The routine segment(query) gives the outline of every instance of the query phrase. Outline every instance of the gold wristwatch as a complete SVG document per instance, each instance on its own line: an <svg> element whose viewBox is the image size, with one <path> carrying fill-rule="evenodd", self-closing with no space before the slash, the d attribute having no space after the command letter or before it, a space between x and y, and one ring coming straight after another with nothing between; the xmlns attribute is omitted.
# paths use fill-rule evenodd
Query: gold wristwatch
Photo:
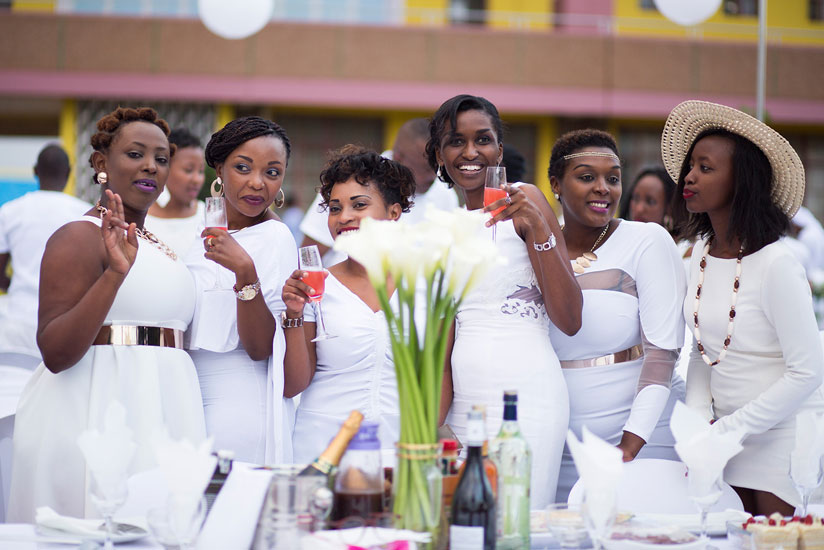
<svg viewBox="0 0 824 550"><path fill-rule="evenodd" d="M242 301L249 301L255 298L259 293L261 288L261 284L259 280L254 283L246 285L239 289L234 284L233 289L237 298Z"/></svg>

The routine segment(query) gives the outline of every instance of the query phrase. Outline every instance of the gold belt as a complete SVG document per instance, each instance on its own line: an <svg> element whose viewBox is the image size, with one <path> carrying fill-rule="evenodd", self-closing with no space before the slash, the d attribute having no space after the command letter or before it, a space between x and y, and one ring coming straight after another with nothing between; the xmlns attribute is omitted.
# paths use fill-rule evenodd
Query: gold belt
<svg viewBox="0 0 824 550"><path fill-rule="evenodd" d="M101 327L93 345L133 345L167 347L183 349L183 331L178 329L150 326L118 325L108 325Z"/></svg>
<svg viewBox="0 0 824 550"><path fill-rule="evenodd" d="M572 368L578 368L607 365L625 362L634 360L644 355L643 348L641 343L624 350L598 357L588 359L560 361L561 367L565 369Z"/></svg>

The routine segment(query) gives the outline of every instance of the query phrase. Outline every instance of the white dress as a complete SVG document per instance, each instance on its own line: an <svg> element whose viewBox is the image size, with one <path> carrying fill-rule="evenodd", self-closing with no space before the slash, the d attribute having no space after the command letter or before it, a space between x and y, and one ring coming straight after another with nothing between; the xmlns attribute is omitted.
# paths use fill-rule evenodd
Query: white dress
<svg viewBox="0 0 824 550"><path fill-rule="evenodd" d="M181 257L186 258L191 248L196 247L202 242L200 235L204 225L205 205L202 201L197 201L197 209L194 215L183 218L164 218L147 215L145 223L145 227L177 253Z"/></svg>
<svg viewBox="0 0 824 550"><path fill-rule="evenodd" d="M570 428L580 439L583 426L610 443L618 445L625 430L647 441L637 457L678 460L669 426L669 419L676 400L684 400L684 382L673 372L685 332L681 310L686 289L686 281L682 262L674 242L665 229L654 223L621 221L611 236L596 252L598 258L585 273L575 276L583 292L582 328L574 335L568 336L552 325L550 329L551 339L562 365L570 397ZM600 366L569 365L562 362L590 359L625 350L643 344L644 355L638 359ZM557 501L564 503L578 476L569 450L565 447L556 497Z"/></svg>
<svg viewBox="0 0 824 550"><path fill-rule="evenodd" d="M316 342L317 366L311 383L302 394L297 411L293 442L295 463L310 463L324 450L350 412L356 409L363 412L365 420L379 422L379 437L382 449L393 450L399 436L400 418L396 378L386 318L382 310L375 312L355 294L331 274L326 279L322 304L325 324L328 333L338 337L332 339ZM310 303L305 310L305 321L315 322L314 308Z"/></svg>
<svg viewBox="0 0 824 550"><path fill-rule="evenodd" d="M118 400L127 410L127 422L138 446L131 468L132 474L156 467L152 440L164 427L174 439L185 438L198 445L205 435L201 398L194 365L184 350L164 347L125 345L100 345L91 347L76 365L58 374L52 374L42 363L35 371L20 400L15 423L13 467L9 522L33 522L36 506L49 506L62 514L78 517L100 517L87 494L90 480L82 454L76 442L79 434L87 429L103 429L104 412L111 400ZM148 242L140 240L136 260L120 288L103 325L157 326L185 330L191 320L195 299L192 277L181 260L175 262ZM99 225L99 218L85 217L83 219Z"/></svg>
<svg viewBox="0 0 824 550"><path fill-rule="evenodd" d="M268 221L230 233L252 258L261 284L261 293L276 322L272 356L267 360L253 361L242 347L237 328L237 299L232 289L235 282L234 273L205 258L203 248L193 247L187 258L187 263L195 279L197 290L197 301L189 338L189 352L197 368L203 399L207 433L215 438L215 448L235 451L236 460L258 464L288 463L292 460L291 433L294 412L291 399L283 398L285 340L280 324L280 312L286 310L281 298L282 284L298 266L296 245L288 228L278 220ZM218 286L224 290L214 291L216 271L219 275Z"/></svg>
<svg viewBox="0 0 824 550"><path fill-rule="evenodd" d="M13 274L8 292L8 306L0 316L0 363L5 365L18 364L31 368L39 362L40 354L36 340L40 263L48 240L55 231L64 224L77 219L90 209L91 205L63 192L37 190L0 206L0 253L10 253ZM20 363L9 358L10 354L30 356L31 360Z"/></svg>
<svg viewBox="0 0 824 550"><path fill-rule="evenodd" d="M490 439L498 434L502 420L504 390L518 390L518 423L532 451L531 502L532 509L540 509L554 501L558 472L567 429L569 409L567 390L557 357L548 336L549 320L535 274L528 257L527 245L517 234L512 221L497 223L496 246L509 263L494 268L469 294L461 305L456 320L456 336L452 356L453 399L447 422L465 445L467 432L467 414L473 405L480 404L487 406L487 429ZM483 228L484 235L492 240L492 228Z"/></svg>
<svg viewBox="0 0 824 550"><path fill-rule="evenodd" d="M800 505L800 499L789 478L789 456L795 442L795 415L802 409L824 411L824 395L821 388L824 357L813 311L810 290L803 268L784 244L779 241L743 257L733 333L726 357L714 367L706 366L694 342L690 359L687 389L687 404L711 419L717 419L713 427L722 431L739 430L744 431L743 450L729 461L723 477L730 485L770 492L792 505ZM725 340L736 264L736 259L721 259L708 255L699 308L699 325L702 344L711 361L717 359ZM687 299L682 310L691 328L699 267L705 241L698 241L693 251Z"/></svg>

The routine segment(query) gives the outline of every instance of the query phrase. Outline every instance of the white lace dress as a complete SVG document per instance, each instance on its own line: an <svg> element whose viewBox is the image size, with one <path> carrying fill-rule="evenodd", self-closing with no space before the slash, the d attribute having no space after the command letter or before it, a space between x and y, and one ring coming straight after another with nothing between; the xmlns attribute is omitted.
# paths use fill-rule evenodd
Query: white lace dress
<svg viewBox="0 0 824 550"><path fill-rule="evenodd" d="M473 404L484 404L487 408L487 429L489 438L496 435L502 422L504 390L518 390L518 423L532 451L531 509L539 509L554 501L559 468L568 422L569 408L567 390L557 357L549 338L549 320L535 274L529 260L526 245L516 232L512 221L497 223L497 247L508 263L493 269L462 303L456 319L456 337L452 355L452 377L454 396L447 421L461 441L466 443L467 415ZM485 235L492 240L491 228L484 228Z"/></svg>
<svg viewBox="0 0 824 550"><path fill-rule="evenodd" d="M684 382L673 373L685 332L681 310L686 289L686 279L678 251L671 237L660 225L622 220L609 239L596 251L598 258L585 273L575 276L583 292L582 328L574 335L568 336L552 325L550 329L551 339L561 361L570 397L570 428L580 439L583 426L611 444L619 444L625 430L647 441L637 457L678 460L669 426L670 415L676 401L684 398ZM556 497L557 501L564 502L578 477L569 449L565 447ZM596 366L584 366L566 361L586 360L622 351L641 344L645 355L634 360Z"/></svg>
<svg viewBox="0 0 824 550"><path fill-rule="evenodd" d="M131 467L132 474L156 467L152 440L164 428L175 439L185 438L197 444L205 437L203 412L197 376L191 360L185 350L163 347L127 345L93 345L76 365L55 375L40 363L21 396L15 422L13 472L8 521L33 523L35 507L49 506L59 513L76 517L100 517L88 495L90 476L77 442L78 435L86 429L102 429L108 403L116 399L126 408L128 424L138 445ZM140 240L136 260L119 290L103 325L155 326L185 330L191 320L195 301L194 287L191 276L182 261L174 261L144 240ZM100 225L99 218L83 217L87 221Z"/></svg>

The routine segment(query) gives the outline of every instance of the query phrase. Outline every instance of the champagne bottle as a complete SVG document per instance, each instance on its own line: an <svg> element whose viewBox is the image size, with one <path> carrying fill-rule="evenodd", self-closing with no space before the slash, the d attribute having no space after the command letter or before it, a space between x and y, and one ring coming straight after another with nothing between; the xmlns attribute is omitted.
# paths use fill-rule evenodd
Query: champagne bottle
<svg viewBox="0 0 824 550"><path fill-rule="evenodd" d="M496 464L489 456L489 447L488 442L485 438L482 449L482 454L485 471L494 495L497 500L498 497L498 470ZM485 427L486 425L486 409L485 405L473 405L471 410L476 410L481 412ZM466 463L464 462L459 468L458 476L459 474L460 476Z"/></svg>
<svg viewBox="0 0 824 550"><path fill-rule="evenodd" d="M353 410L338 432L320 456L302 470L297 476L322 476L329 478L338 465L351 440L358 431L364 415L357 410Z"/></svg>
<svg viewBox="0 0 824 550"><path fill-rule="evenodd" d="M502 550L530 550L530 496L531 452L527 443L520 431L517 419L517 391L505 391L503 420L499 433L490 446L490 455L497 465L499 479L497 509L497 549Z"/></svg>
<svg viewBox="0 0 824 550"><path fill-rule="evenodd" d="M450 535L450 549L455 550L494 550L496 539L496 505L490 482L485 471L482 453L482 448L486 438L486 433L482 413L476 409L469 412L467 440L468 448L467 459L452 500Z"/></svg>

